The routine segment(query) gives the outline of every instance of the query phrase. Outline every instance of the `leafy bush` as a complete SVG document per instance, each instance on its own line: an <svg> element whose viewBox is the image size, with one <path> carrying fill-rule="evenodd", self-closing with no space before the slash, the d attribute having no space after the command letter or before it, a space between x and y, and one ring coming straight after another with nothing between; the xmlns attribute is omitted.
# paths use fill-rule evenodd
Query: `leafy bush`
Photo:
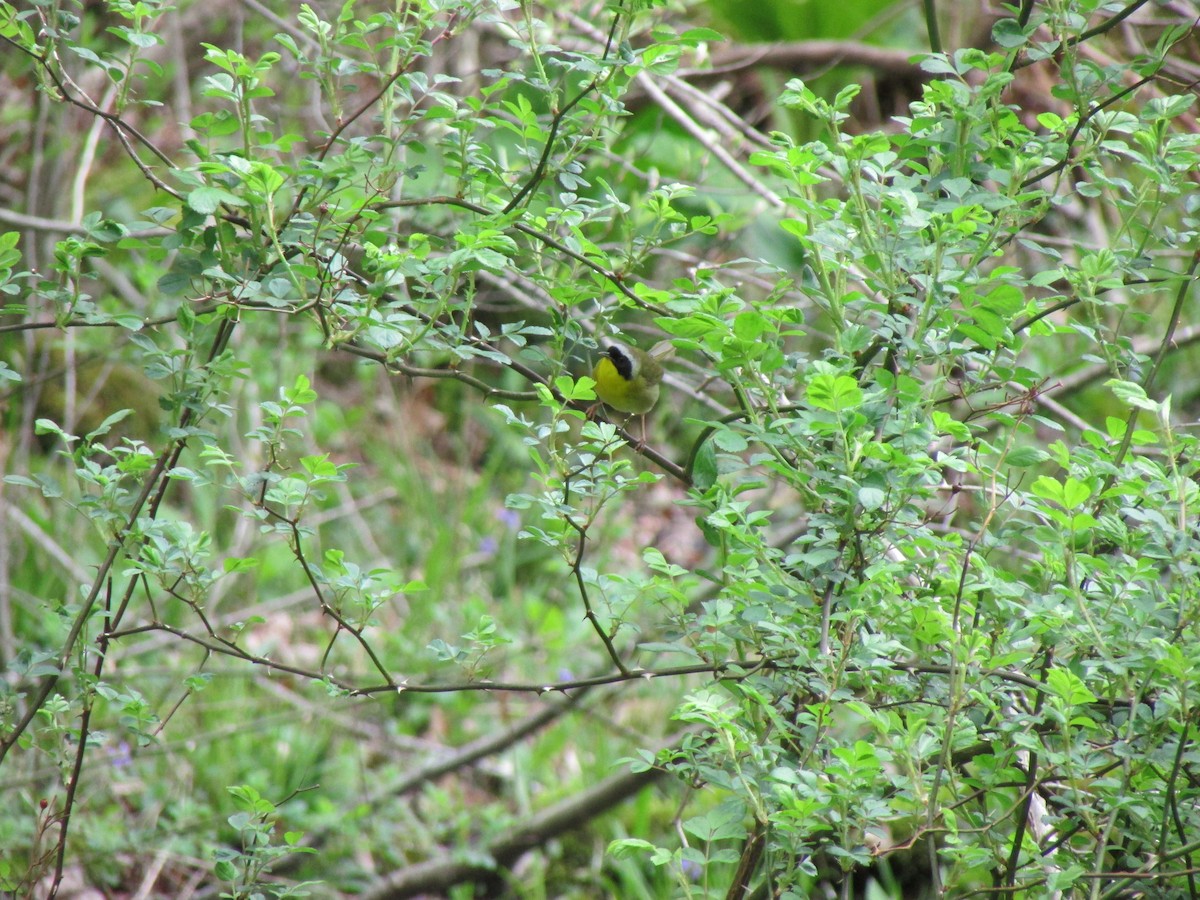
<svg viewBox="0 0 1200 900"><path fill-rule="evenodd" d="M190 21L159 3L0 5L9 93L36 82L40 113L19 162L62 189L0 238L6 430L0 748L11 818L0 825L0 886L16 895L56 895L72 879L174 895L210 884L231 897L300 896L324 883L379 898L507 879L510 893L801 897L874 888L891 894L1127 897L1142 889L1195 897L1196 757L1191 741L1198 619L1195 446L1187 308L1200 258L1195 199L1194 24L1087 4L1023 5L978 48L930 52L911 73L922 92L887 125L871 126L855 82L827 96L795 78L779 93L774 132L692 85L719 34L647 3L612 3L591 20L562 6L448 1L378 11L318 3L195 46L162 37ZM589 363L610 336L645 344L665 335L677 352L646 443L596 410ZM566 833L633 795L643 799L579 838ZM72 128L86 132L82 157L67 155Z"/></svg>

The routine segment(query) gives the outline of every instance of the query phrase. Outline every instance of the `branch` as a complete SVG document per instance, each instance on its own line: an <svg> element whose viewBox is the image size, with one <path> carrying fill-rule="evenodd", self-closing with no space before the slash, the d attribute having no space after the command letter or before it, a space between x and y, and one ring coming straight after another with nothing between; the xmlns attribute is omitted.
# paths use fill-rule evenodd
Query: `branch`
<svg viewBox="0 0 1200 900"><path fill-rule="evenodd" d="M454 379L480 390L486 399L496 397L521 401L533 401L537 397L527 392L505 391L469 374L450 368L433 370L409 366L389 359L385 353L350 343L337 345L345 352L380 363L390 370L415 377L433 377ZM686 486L691 486L691 473L657 450L641 442L620 425L612 423L617 433L628 447ZM501 354L505 359L503 365L531 383L544 385L558 401L566 403L565 398L539 373L505 354ZM570 408L587 413L589 405L581 402L570 403ZM501 352L485 341L479 341L478 345L496 353Z"/></svg>
<svg viewBox="0 0 1200 900"><path fill-rule="evenodd" d="M613 69L606 75L597 75L572 99L554 114L542 154L527 182L505 206L502 213L507 214L516 208L544 179L548 162L561 125L568 113L607 78L611 78ZM614 17L600 62L606 61L612 48L620 18L619 14Z"/></svg>
<svg viewBox="0 0 1200 900"><path fill-rule="evenodd" d="M522 854L562 835L586 825L593 819L662 778L666 772L657 768L641 772L621 772L606 779L583 793L565 799L514 825L506 836L473 850L470 861L459 851L394 872L360 895L365 900L400 900L424 894L445 893L450 887L467 881L497 878L497 867L509 868ZM493 864L477 861L484 856Z"/></svg>
<svg viewBox="0 0 1200 900"><path fill-rule="evenodd" d="M483 737L438 757L408 774L376 795L363 800L360 804L369 809L374 809L386 802L409 793L442 777L468 767L488 757L496 755L553 723L575 709L590 691L583 689L549 704L504 730ZM315 830L306 835L304 847L320 848L334 835L341 833L343 823L339 822ZM299 853L282 858L271 870L274 876L298 869L305 860Z"/></svg>
<svg viewBox="0 0 1200 900"><path fill-rule="evenodd" d="M1149 372L1143 380L1141 386L1147 395L1151 394L1156 378L1170 348L1175 345L1175 334L1181 318L1184 302L1196 276L1197 269L1200 264L1200 248L1193 253L1190 265L1184 274L1176 294L1169 322ZM1131 445L1137 419L1142 411L1134 406L1127 417L1125 433L1112 461L1112 469L1106 477L1098 494L1096 508L1099 509L1105 496L1116 480L1118 472Z"/></svg>
<svg viewBox="0 0 1200 900"><path fill-rule="evenodd" d="M812 40L761 45L737 45L718 48L711 54L712 68L680 70L677 74L679 78L698 79L751 68L769 67L793 73L807 69L825 68L836 65L859 66L871 68L881 75L892 77L927 77L912 60L912 51L873 46L855 41L823 40Z"/></svg>

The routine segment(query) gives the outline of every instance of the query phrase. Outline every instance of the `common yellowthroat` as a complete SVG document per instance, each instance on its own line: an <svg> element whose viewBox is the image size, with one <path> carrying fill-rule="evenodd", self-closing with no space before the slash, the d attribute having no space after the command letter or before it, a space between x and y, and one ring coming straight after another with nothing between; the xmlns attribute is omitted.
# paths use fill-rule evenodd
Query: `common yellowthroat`
<svg viewBox="0 0 1200 900"><path fill-rule="evenodd" d="M596 396L606 405L619 412L642 416L642 438L645 442L645 416L655 405L659 397L663 371L661 361L673 353L674 347L666 340L657 344L648 352L613 340L609 344L593 370Z"/></svg>

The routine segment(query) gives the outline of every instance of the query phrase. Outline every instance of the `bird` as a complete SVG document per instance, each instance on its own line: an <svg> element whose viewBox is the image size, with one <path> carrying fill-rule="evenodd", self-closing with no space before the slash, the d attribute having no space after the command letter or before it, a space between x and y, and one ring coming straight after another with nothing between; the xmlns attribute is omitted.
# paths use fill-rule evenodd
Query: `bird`
<svg viewBox="0 0 1200 900"><path fill-rule="evenodd" d="M657 344L648 352L617 341L610 341L593 369L594 390L599 400L616 411L642 417L642 444L646 438L645 416L658 401L663 373L662 361L673 353L674 347L667 340Z"/></svg>

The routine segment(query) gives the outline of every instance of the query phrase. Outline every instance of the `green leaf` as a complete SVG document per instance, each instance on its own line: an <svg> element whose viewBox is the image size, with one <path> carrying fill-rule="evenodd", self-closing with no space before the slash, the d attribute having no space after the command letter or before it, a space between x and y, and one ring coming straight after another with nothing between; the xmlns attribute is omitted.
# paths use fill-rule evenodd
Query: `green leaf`
<svg viewBox="0 0 1200 900"><path fill-rule="evenodd" d="M726 40L725 36L719 32L709 28L701 27L687 29L678 36L678 40L683 43L695 44L701 42L722 42Z"/></svg>
<svg viewBox="0 0 1200 900"><path fill-rule="evenodd" d="M1050 500L1060 505L1064 505L1063 494L1063 487L1059 482L1052 478L1045 476L1041 476L1035 480L1031 488L1032 492L1036 495L1045 499Z"/></svg>
<svg viewBox="0 0 1200 900"><path fill-rule="evenodd" d="M1159 409L1159 404L1149 398L1142 387L1135 383L1118 379L1110 379L1104 383L1112 390L1114 395L1123 402L1133 407L1156 413Z"/></svg>
<svg viewBox="0 0 1200 900"><path fill-rule="evenodd" d="M1070 476L1063 485L1062 498L1062 503L1066 509L1074 509L1084 504L1091 496L1094 490L1091 486Z"/></svg>
<svg viewBox="0 0 1200 900"><path fill-rule="evenodd" d="M1074 673L1060 666L1056 666L1051 668L1047 674L1046 682L1049 689L1071 707L1097 702L1097 698L1087 687L1085 683Z"/></svg>
<svg viewBox="0 0 1200 900"><path fill-rule="evenodd" d="M1019 447L1010 452L1004 460L1010 465L1019 469L1041 464L1049 460L1049 455L1036 447Z"/></svg>
<svg viewBox="0 0 1200 900"><path fill-rule="evenodd" d="M631 838L625 838L611 841L606 850L606 854L616 859L630 858L636 855L643 855L656 849L655 845L643 839Z"/></svg>
<svg viewBox="0 0 1200 900"><path fill-rule="evenodd" d="M884 491L875 487L861 487L858 491L858 501L865 510L872 511L880 509L883 505L886 499L886 495Z"/></svg>
<svg viewBox="0 0 1200 900"><path fill-rule="evenodd" d="M734 453L739 453L743 452L748 448L749 444L745 437L727 428L720 428L714 433L712 440L719 448L727 452Z"/></svg>
<svg viewBox="0 0 1200 900"><path fill-rule="evenodd" d="M188 207L196 212L206 215L214 214L222 203L236 207L244 206L246 202L237 196L220 188L210 187L200 187L188 193L186 199Z"/></svg>
<svg viewBox="0 0 1200 900"><path fill-rule="evenodd" d="M738 314L734 319L733 330L734 335L741 340L749 342L756 342L766 333L772 330L772 324L766 317L756 311L746 311Z"/></svg>
<svg viewBox="0 0 1200 900"><path fill-rule="evenodd" d="M214 865L214 873L218 880L234 882L238 877L238 871L232 862L221 860Z"/></svg>
<svg viewBox="0 0 1200 900"><path fill-rule="evenodd" d="M701 492L706 492L716 483L718 472L716 450L713 441L707 440L698 448L692 470L692 480L694 488Z"/></svg>
<svg viewBox="0 0 1200 900"><path fill-rule="evenodd" d="M856 380L846 375L819 374L812 378L807 385L807 394L809 401L814 407L834 412L842 412L858 408L863 403L863 394Z"/></svg>

